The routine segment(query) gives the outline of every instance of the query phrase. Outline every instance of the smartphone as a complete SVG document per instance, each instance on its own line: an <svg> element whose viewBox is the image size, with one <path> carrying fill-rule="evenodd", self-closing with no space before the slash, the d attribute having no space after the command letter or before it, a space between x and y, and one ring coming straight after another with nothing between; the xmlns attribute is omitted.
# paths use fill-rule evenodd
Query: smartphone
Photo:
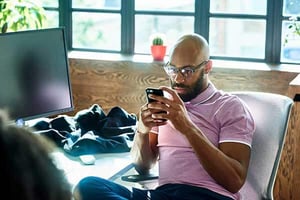
<svg viewBox="0 0 300 200"><path fill-rule="evenodd" d="M146 92L148 103L156 101L157 100L152 99L147 95L152 94L160 96L164 96L163 91L164 90L153 88L146 88L145 92L146 90ZM165 113L165 111L160 111L162 112L157 112L160 113ZM166 121L166 119L161 119L162 121Z"/></svg>
<svg viewBox="0 0 300 200"><path fill-rule="evenodd" d="M149 96L147 95L152 94L160 96L164 96L163 91L164 90L153 88L146 88L145 92L146 90L146 92L148 103L155 101L156 100L154 100L150 98L149 97Z"/></svg>
<svg viewBox="0 0 300 200"><path fill-rule="evenodd" d="M133 175L126 175L121 177L121 180L131 182L136 182L145 181L149 180L158 179L158 175L154 174L150 174L144 175L135 174Z"/></svg>

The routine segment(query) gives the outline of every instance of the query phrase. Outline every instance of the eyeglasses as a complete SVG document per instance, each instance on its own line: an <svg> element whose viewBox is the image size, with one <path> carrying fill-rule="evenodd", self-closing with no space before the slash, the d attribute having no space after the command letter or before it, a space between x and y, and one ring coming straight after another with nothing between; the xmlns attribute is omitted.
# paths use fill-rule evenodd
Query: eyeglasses
<svg viewBox="0 0 300 200"><path fill-rule="evenodd" d="M186 79L190 78L196 70L200 69L200 67L208 63L208 60L206 60L202 62L198 65L196 66L184 66L180 68L178 68L174 66L171 65L169 61L164 67L164 69L168 76L172 79L174 79L178 74L179 73Z"/></svg>

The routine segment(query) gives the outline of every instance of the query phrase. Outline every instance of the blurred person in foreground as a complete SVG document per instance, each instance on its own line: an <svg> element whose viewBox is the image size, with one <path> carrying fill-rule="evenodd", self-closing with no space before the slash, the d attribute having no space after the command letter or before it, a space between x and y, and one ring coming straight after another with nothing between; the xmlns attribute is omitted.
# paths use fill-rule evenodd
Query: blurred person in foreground
<svg viewBox="0 0 300 200"><path fill-rule="evenodd" d="M11 123L8 114L4 111L0 111L0 143L1 161L0 170L1 194L8 199L37 200L71 200L72 198L71 188L65 177L64 172L57 168L57 167L50 154L55 148L54 144L50 141L42 136L33 133L31 129L24 127L20 127Z"/></svg>
<svg viewBox="0 0 300 200"><path fill-rule="evenodd" d="M76 189L76 194L83 200L103 198L104 199L119 199L192 200L196 199L223 200L241 199L239 191L245 182L250 158L252 138L255 128L253 118L247 106L242 100L235 96L217 89L208 77L212 67L209 52L209 45L203 37L197 34L187 34L178 39L170 53L170 60L164 67L166 73L170 79L171 88L160 86L166 95L164 97L153 95L148 96L156 101L142 106L139 115L139 120L131 151L135 168L140 174L147 174L152 167L158 162L159 176L159 182L158 187L152 190L143 190L135 188L131 191L120 185L97 177L87 177L80 181Z"/></svg>

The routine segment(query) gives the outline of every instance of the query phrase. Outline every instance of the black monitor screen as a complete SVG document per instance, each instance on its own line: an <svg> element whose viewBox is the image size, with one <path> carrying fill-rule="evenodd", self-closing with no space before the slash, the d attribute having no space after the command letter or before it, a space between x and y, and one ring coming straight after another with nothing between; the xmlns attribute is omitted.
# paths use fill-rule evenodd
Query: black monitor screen
<svg viewBox="0 0 300 200"><path fill-rule="evenodd" d="M71 87L69 75L69 69L64 28L52 28L50 29L45 29L25 31L15 32L0 34L0 108L8 111L9 115L12 120L29 120L43 117L47 117L71 111L74 109L73 105Z"/></svg>

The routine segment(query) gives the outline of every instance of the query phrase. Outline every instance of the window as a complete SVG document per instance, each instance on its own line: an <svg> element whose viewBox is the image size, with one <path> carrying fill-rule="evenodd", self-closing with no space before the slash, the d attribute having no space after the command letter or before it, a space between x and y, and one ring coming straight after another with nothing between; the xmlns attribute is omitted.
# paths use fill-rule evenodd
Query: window
<svg viewBox="0 0 300 200"><path fill-rule="evenodd" d="M210 42L212 55L219 57L263 59L265 58L266 32L266 24L267 4L266 0L247 0L243 1L229 0L211 0L210 8L209 33L209 40Z"/></svg>
<svg viewBox="0 0 300 200"><path fill-rule="evenodd" d="M194 19L195 1L193 0L176 1L172 0L153 0L149 1L145 0L136 0L135 3L135 42L134 51L135 53L150 54L150 47L151 41L149 40L152 34L159 32L159 33L163 33L167 36L165 42L168 48L181 34L194 32Z"/></svg>
<svg viewBox="0 0 300 200"><path fill-rule="evenodd" d="M288 28L293 22L289 19L294 16L296 20L300 20L296 17L300 17L300 0L284 0L283 9L283 13L284 19L282 22L282 44L283 44L281 52L281 61L286 62L298 62L299 64L300 56L300 32L298 36L297 34L290 33L294 31ZM300 22L294 22L299 25L298 26L300 29Z"/></svg>
<svg viewBox="0 0 300 200"><path fill-rule="evenodd" d="M75 49L88 49L106 51L111 51L120 52L121 46L121 0L74 0L72 7L72 31L73 35L72 46Z"/></svg>
<svg viewBox="0 0 300 200"><path fill-rule="evenodd" d="M59 25L59 14L58 10L59 6L58 4L58 0L57 1L51 0L41 0L42 4L46 11L47 21L47 27L49 28L54 27L58 27Z"/></svg>
<svg viewBox="0 0 300 200"><path fill-rule="evenodd" d="M118 53L125 54L150 54L150 35L156 32L161 32L165 34L167 39L166 43L168 47L182 34L194 32L201 34L208 40L211 47L211 58L250 61L260 61L270 63L300 63L300 39L296 37L286 44L284 41L289 29L289 16L300 16L300 0L280 0L276 1L258 0L247 0L243 1L229 0L183 0L179 1L169 0L100 0L42 0L49 19L49 26L65 26L68 37L68 45L71 50L77 50Z"/></svg>

